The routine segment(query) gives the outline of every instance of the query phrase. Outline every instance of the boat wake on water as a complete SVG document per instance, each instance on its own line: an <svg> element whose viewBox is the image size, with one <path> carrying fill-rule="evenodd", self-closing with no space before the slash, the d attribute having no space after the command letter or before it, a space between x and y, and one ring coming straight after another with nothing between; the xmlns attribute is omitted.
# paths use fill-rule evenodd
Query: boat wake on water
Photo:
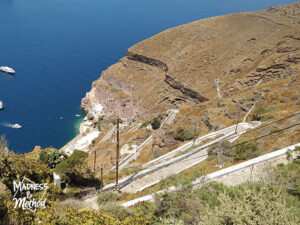
<svg viewBox="0 0 300 225"><path fill-rule="evenodd" d="M16 123L17 124L6 123L8 122L4 123L0 123L1 126L9 127L14 129L18 129L22 128L22 126Z"/></svg>

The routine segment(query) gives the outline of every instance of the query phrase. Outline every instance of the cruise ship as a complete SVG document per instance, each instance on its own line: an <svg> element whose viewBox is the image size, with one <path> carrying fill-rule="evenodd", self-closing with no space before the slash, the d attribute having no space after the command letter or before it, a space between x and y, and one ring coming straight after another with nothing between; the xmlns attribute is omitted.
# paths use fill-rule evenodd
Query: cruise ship
<svg viewBox="0 0 300 225"><path fill-rule="evenodd" d="M3 109L3 103L0 99L0 110Z"/></svg>
<svg viewBox="0 0 300 225"><path fill-rule="evenodd" d="M0 66L0 71L2 71L9 74L14 74L15 72L15 70L9 67L5 66Z"/></svg>

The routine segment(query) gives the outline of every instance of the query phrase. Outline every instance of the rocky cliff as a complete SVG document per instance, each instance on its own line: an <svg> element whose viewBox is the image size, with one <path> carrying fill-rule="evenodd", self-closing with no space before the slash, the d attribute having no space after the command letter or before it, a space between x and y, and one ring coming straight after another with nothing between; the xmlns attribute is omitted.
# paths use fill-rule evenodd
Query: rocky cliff
<svg viewBox="0 0 300 225"><path fill-rule="evenodd" d="M135 45L129 49L126 56L103 72L98 80L93 83L91 90L82 101L82 108L89 113L98 103L103 106L105 115L119 115L123 117L130 117L142 115L147 115L170 108L191 107L216 98L216 87L214 87L214 79L219 78L221 82L221 92L224 97L234 96L252 87L260 82L265 83L288 78L299 74L300 50L300 3L272 8L262 11L221 16L197 21L167 30Z"/></svg>
<svg viewBox="0 0 300 225"><path fill-rule="evenodd" d="M205 19L169 29L137 44L128 49L127 54L118 62L102 72L100 78L93 83L91 90L82 101L82 107L88 114L87 119L97 123L97 116L92 116L95 109L104 107L102 113L109 122L110 117L134 118L137 122L122 130L121 137L122 144L132 144L139 145L152 133L153 141L143 149L137 163L144 163L169 151L182 144L180 140L175 138L179 130L193 133L196 129L202 135L232 125L241 120L260 120L263 124L272 122L299 112L300 100L300 78L300 2L256 12L234 14ZM262 151L267 152L299 142L299 129L295 127L277 135L265 138L258 146ZM102 126L101 134L88 149L92 151L99 151L98 164L107 163L107 168L111 168L113 164L115 148L114 139L101 142L101 138L112 128ZM138 124L148 124L152 119L169 109L180 109L172 123L154 131L150 131ZM291 117L289 120L274 124L256 132L252 137L256 137L293 124L299 121L299 117ZM216 79L220 80L221 99L217 99L217 88L215 84ZM251 113L247 114L251 108Z"/></svg>

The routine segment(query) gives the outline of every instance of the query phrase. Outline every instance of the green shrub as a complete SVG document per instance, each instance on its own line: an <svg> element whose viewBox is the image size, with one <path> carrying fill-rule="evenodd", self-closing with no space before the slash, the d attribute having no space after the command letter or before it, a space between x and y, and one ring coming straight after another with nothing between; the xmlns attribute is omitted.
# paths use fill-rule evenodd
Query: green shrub
<svg viewBox="0 0 300 225"><path fill-rule="evenodd" d="M99 205L104 204L110 202L114 202L120 199L120 195L111 191L104 191L99 193L97 198L97 202Z"/></svg>
<svg viewBox="0 0 300 225"><path fill-rule="evenodd" d="M270 179L272 184L283 186L288 192L290 194L295 196L299 198L300 196L300 163L298 159L296 159L290 163L286 165L282 164L280 164L276 167L272 169L271 175Z"/></svg>
<svg viewBox="0 0 300 225"><path fill-rule="evenodd" d="M72 198L70 198L65 200L61 202L60 202L59 206L61 210L65 210L69 208L78 210L85 207L85 205L83 201L81 200L76 199Z"/></svg>
<svg viewBox="0 0 300 225"><path fill-rule="evenodd" d="M133 215L133 211L128 208L122 206L118 203L114 202L109 202L105 204L102 204L99 206L100 210L108 213L114 217L115 218L119 218L117 219L124 220L126 217L131 216Z"/></svg>
<svg viewBox="0 0 300 225"><path fill-rule="evenodd" d="M68 182L74 181L80 176L83 166L88 155L89 154L82 151L74 150L73 154L63 161L56 165L55 171L61 175L63 179L64 179Z"/></svg>
<svg viewBox="0 0 300 225"><path fill-rule="evenodd" d="M177 129L173 134L174 139L180 141L184 141L185 140L184 137L184 129L180 127L181 128L177 128Z"/></svg>
<svg viewBox="0 0 300 225"><path fill-rule="evenodd" d="M196 129L192 126L184 128L181 128L181 127L176 130L173 134L174 139L180 141L190 140L194 138L194 137L198 135L199 131L198 129L194 130Z"/></svg>
<svg viewBox="0 0 300 225"><path fill-rule="evenodd" d="M186 140L190 140L194 138L196 136L195 131L193 127L189 127L185 129L184 128L183 136L184 134L184 139Z"/></svg>
<svg viewBox="0 0 300 225"><path fill-rule="evenodd" d="M160 128L162 120L164 114L162 114L158 116L153 118L154 119L146 121L139 127L142 128L147 127L150 123L151 125L153 130L156 130Z"/></svg>
<svg viewBox="0 0 300 225"><path fill-rule="evenodd" d="M64 160L65 156L66 155L64 155L56 149L51 147L50 147L43 150L39 153L39 161L45 164L50 168L55 168L55 166L59 163Z"/></svg>
<svg viewBox="0 0 300 225"><path fill-rule="evenodd" d="M62 219L65 225L78 224L78 225L83 224L90 225L95 224L119 224L117 219L114 218L107 214L102 212L98 212L94 210L86 209L82 209L78 210L68 209L63 215Z"/></svg>
<svg viewBox="0 0 300 225"><path fill-rule="evenodd" d="M272 105L268 107L267 110L268 111L272 111L277 109L278 107L276 105Z"/></svg>
<svg viewBox="0 0 300 225"><path fill-rule="evenodd" d="M0 178L10 191L13 193L13 181L17 181L21 179L25 176L32 181L38 183L49 183L52 177L51 171L46 165L39 162L35 159L30 158L26 158L21 156L10 153L8 157L4 157L3 152L0 152Z"/></svg>
<svg viewBox="0 0 300 225"><path fill-rule="evenodd" d="M136 216L145 218L146 219L150 221L153 221L153 224L156 219L155 214L157 211L156 205L152 202L148 201L147 202L143 202L139 203L133 207L133 209L135 213Z"/></svg>
<svg viewBox="0 0 300 225"><path fill-rule="evenodd" d="M258 183L250 184L252 183L245 183L245 184L235 187L229 189L230 192L226 192L222 193L218 196L219 204L212 207L207 204L202 213L201 224L208 225L215 224L213 225L232 224L264 224L268 225L279 224L298 224L299 221L296 215L295 209L290 205L288 205L286 201L287 197L281 188L266 185Z"/></svg>
<svg viewBox="0 0 300 225"><path fill-rule="evenodd" d="M108 129L110 124L116 125L117 123L117 118L111 119L104 119L103 117L99 117L99 118L97 122L97 128L100 132L101 131L104 129ZM119 123L123 123L124 122L120 117L119 119Z"/></svg>
<svg viewBox="0 0 300 225"><path fill-rule="evenodd" d="M140 127L141 128L147 127L150 123L151 125L151 120L147 120L149 121L145 121Z"/></svg>
<svg viewBox="0 0 300 225"><path fill-rule="evenodd" d="M0 193L0 223L1 225L1 221L4 220L8 212L7 205L6 207L6 203L10 198L11 200L11 196L9 192L4 192Z"/></svg>
<svg viewBox="0 0 300 225"><path fill-rule="evenodd" d="M274 118L274 116L270 114L266 114L268 115L263 115L260 120L262 121L266 121Z"/></svg>
<svg viewBox="0 0 300 225"><path fill-rule="evenodd" d="M234 161L244 160L251 159L258 156L259 154L258 143L253 141L251 142L246 143L236 146L233 151L234 155Z"/></svg>
<svg viewBox="0 0 300 225"><path fill-rule="evenodd" d="M158 130L156 129L160 128L161 123L161 119L159 117L155 117L151 122L151 125L153 130Z"/></svg>
<svg viewBox="0 0 300 225"><path fill-rule="evenodd" d="M156 196L154 203L147 203L136 205L134 209L137 214L143 213L146 214L148 219L151 219L151 215L155 215L157 218L155 222L152 217L153 224L167 224L172 222L186 224L205 224L209 225L214 224L221 225L226 224L230 225L237 224L298 224L299 220L299 214L300 204L295 197L291 196L285 192L281 185L277 186L259 182L253 183L247 182L237 186L229 187L223 184L214 182L205 185L200 188L194 189L187 183L182 183L177 185L178 189L172 192L165 192Z"/></svg>
<svg viewBox="0 0 300 225"><path fill-rule="evenodd" d="M184 225L184 221L174 218L158 218L157 222L156 224L171 225Z"/></svg>
<svg viewBox="0 0 300 225"><path fill-rule="evenodd" d="M262 117L263 112L264 113L267 112L267 109L260 104L258 104L254 111L252 116L252 120L260 121Z"/></svg>
<svg viewBox="0 0 300 225"><path fill-rule="evenodd" d="M284 97L280 99L280 103L284 103L289 101L289 99Z"/></svg>

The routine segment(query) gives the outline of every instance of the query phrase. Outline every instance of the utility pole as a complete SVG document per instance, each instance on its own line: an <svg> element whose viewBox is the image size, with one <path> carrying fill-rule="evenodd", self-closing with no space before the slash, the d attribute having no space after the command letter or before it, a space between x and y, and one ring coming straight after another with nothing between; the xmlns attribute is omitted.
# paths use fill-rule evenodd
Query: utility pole
<svg viewBox="0 0 300 225"><path fill-rule="evenodd" d="M100 184L100 188L102 191L103 187L103 164L101 164L101 173Z"/></svg>
<svg viewBox="0 0 300 225"><path fill-rule="evenodd" d="M217 88L217 96L220 100L221 98L220 86L221 82L219 78L217 79L214 80L214 81Z"/></svg>
<svg viewBox="0 0 300 225"><path fill-rule="evenodd" d="M194 130L194 134L193 147L195 146L196 141L198 137L198 135L196 135L197 130L196 129L196 124L195 122Z"/></svg>
<svg viewBox="0 0 300 225"><path fill-rule="evenodd" d="M221 146L219 141L219 144L217 148L217 165L220 166L220 156Z"/></svg>
<svg viewBox="0 0 300 225"><path fill-rule="evenodd" d="M119 117L117 117L117 139L116 154L116 191L119 191L118 184L119 168Z"/></svg>
<svg viewBox="0 0 300 225"><path fill-rule="evenodd" d="M134 110L134 104L133 100L134 102L133 97L133 86L131 86L131 102L132 116L132 122L133 120L135 115Z"/></svg>
<svg viewBox="0 0 300 225"><path fill-rule="evenodd" d="M94 152L94 174L96 170L96 149Z"/></svg>
<svg viewBox="0 0 300 225"><path fill-rule="evenodd" d="M237 132L239 121L240 115L240 111L239 109L238 114L237 122L235 130L235 134L237 134Z"/></svg>

